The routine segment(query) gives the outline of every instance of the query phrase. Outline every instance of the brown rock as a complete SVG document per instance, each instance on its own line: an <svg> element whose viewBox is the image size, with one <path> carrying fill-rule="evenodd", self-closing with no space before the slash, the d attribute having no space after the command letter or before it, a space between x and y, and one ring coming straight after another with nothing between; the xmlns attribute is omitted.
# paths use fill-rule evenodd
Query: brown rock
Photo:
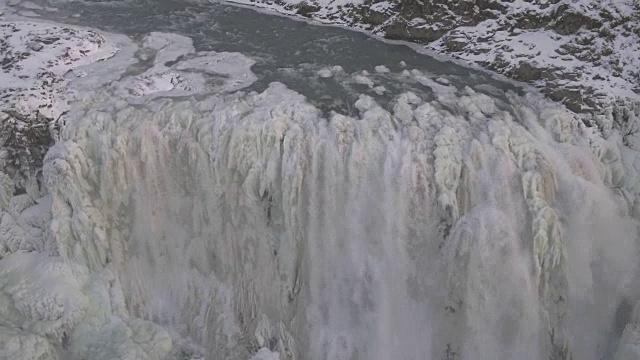
<svg viewBox="0 0 640 360"><path fill-rule="evenodd" d="M602 25L599 21L592 19L585 15L578 13L573 10L570 10L566 5L560 7L557 13L559 15L556 20L552 25L553 30L562 35L569 35L574 34L583 27L592 28L600 27Z"/></svg>

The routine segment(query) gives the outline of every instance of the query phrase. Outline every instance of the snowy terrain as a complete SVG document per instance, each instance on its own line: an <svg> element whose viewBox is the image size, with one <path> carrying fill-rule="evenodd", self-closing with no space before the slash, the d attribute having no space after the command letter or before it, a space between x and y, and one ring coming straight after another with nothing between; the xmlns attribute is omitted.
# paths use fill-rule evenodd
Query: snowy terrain
<svg viewBox="0 0 640 360"><path fill-rule="evenodd" d="M28 173L42 166L42 160L47 146L51 145L62 116L69 108L67 103L75 97L73 92L68 91L69 73L77 77L84 77L88 73L81 71L73 71L79 67L102 61L115 55L118 50L116 43L124 40L118 36L107 38L92 30L36 22L23 19L16 21L4 21L0 21L0 54L2 61L0 75L0 117L3 143L13 143L2 156L3 168L5 172L16 173L15 179L23 178Z"/></svg>
<svg viewBox="0 0 640 360"><path fill-rule="evenodd" d="M282 360L305 359L567 359L640 359L640 282L638 275L640 208L640 155L637 108L593 118L601 126L590 127L574 113L537 95L493 97L413 69L394 71L383 65L349 74L338 66L317 70L320 80L342 76L370 90L353 104L356 114L324 113L302 95L277 82L260 92L242 92L258 79L251 69L255 61L239 53L197 52L188 37L154 31L136 42L123 36L15 16L0 22L2 66L2 124L13 124L14 138L34 140L28 129L45 125L55 142L39 168L33 152L27 152L28 167L18 168L9 141L3 138L0 207L0 358L15 360L199 359ZM435 96L428 102L409 90L396 94L387 109L372 96L390 91L374 81L376 75L410 79ZM593 83L611 95L633 100L631 82ZM392 11L393 3L377 3L373 9ZM322 10L339 5L326 1Z"/></svg>

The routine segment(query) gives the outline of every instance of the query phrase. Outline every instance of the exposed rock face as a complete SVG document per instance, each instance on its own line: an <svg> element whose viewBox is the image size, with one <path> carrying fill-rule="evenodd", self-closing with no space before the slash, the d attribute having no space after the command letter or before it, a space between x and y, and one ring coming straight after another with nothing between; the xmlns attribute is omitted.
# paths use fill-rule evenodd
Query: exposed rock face
<svg viewBox="0 0 640 360"><path fill-rule="evenodd" d="M320 7L313 5L311 5L305 2L301 2L303 3L298 4L297 11L298 14L307 17L311 17L313 13L314 13L320 10Z"/></svg>
<svg viewBox="0 0 640 360"><path fill-rule="evenodd" d="M553 23L552 27L554 31L561 35L571 35L577 33L581 28L585 27L591 29L599 28L603 24L596 19L593 19L572 9L569 9L569 5L561 5L556 12L556 19Z"/></svg>

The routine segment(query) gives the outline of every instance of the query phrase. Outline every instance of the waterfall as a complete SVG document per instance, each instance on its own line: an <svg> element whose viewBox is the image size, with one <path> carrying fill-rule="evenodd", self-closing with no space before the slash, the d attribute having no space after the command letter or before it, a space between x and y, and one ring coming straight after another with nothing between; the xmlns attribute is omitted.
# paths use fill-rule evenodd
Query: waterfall
<svg viewBox="0 0 640 360"><path fill-rule="evenodd" d="M80 259L92 270L109 268L120 277L129 312L171 328L204 347L211 358L247 358L261 346L279 352L282 359L364 359L473 358L502 359L543 357L545 353L570 351L583 360L603 356L615 327L612 323L618 304L637 295L632 287L637 267L637 223L607 185L602 163L585 144L590 140L580 122L561 110L540 109L518 97L501 104L468 88L443 101L426 103L408 93L397 99L411 115L386 111L365 95L356 104L361 116L353 118L334 113L327 118L296 93L275 82L264 93L236 94L196 101L162 100L137 108L88 107L65 131L64 138L47 157L45 173L53 197L54 221L60 224L54 233L63 259ZM554 134L544 127L551 117L560 133Z"/></svg>
<svg viewBox="0 0 640 360"><path fill-rule="evenodd" d="M117 84L106 86L77 104L58 140L45 159L42 196L50 203L51 216L45 219L49 243L38 247L51 255L10 254L0 261L0 289L18 299L20 283L33 284L34 299L50 285L64 310L49 330L40 330L51 312L34 303L35 340L44 355L65 353L71 358L107 359L111 350L129 358L162 359L170 353L177 358L238 359L373 359L612 359L620 340L636 344L638 285L638 215L634 210L636 169L627 165L636 153L621 151L614 134L607 140L560 107L533 95L494 98L468 88L440 85L415 70L412 75L438 96L427 102L411 91L398 95L389 111L365 94L354 105L359 115L326 114L310 104L305 97L276 82L261 92L232 91L197 97L158 98L128 103ZM45 267L48 278L18 280L29 266ZM27 310L7 305L0 313L18 324ZM106 346L99 338L112 339Z"/></svg>

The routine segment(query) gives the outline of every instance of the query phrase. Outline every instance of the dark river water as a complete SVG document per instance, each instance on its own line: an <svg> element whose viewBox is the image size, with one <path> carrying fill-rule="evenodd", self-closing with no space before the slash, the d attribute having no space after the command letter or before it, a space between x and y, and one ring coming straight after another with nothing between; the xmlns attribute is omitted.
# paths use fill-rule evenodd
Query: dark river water
<svg viewBox="0 0 640 360"><path fill-rule="evenodd" d="M417 52L409 46L384 42L359 32L351 31L338 27L316 25L282 16L275 16L247 8L217 3L198 4L182 1L163 0L159 1L135 0L131 1L89 2L49 2L60 11L54 12L39 12L44 17L66 23L93 27L117 33L123 33L138 39L151 31L175 33L191 37L197 50L214 51L241 52L257 61L252 69L259 79L249 90L263 91L269 83L277 81L306 96L310 102L324 110L335 110L346 113L353 113L350 105L367 89L365 85L355 83L339 76L332 79L324 79L317 76L318 69L339 65L348 74L367 69L376 83L384 86L387 91L381 95L369 90L370 94L384 106L396 95L408 90L414 91L425 100L429 100L432 94L429 89L401 75L402 71L416 69L434 78L446 78L446 82L461 88L469 86L480 92L490 92L493 97L501 97L504 90L519 91L515 86L496 80L489 75L448 61L442 61ZM379 65L385 65L391 72L382 74L376 73L374 69Z"/></svg>

